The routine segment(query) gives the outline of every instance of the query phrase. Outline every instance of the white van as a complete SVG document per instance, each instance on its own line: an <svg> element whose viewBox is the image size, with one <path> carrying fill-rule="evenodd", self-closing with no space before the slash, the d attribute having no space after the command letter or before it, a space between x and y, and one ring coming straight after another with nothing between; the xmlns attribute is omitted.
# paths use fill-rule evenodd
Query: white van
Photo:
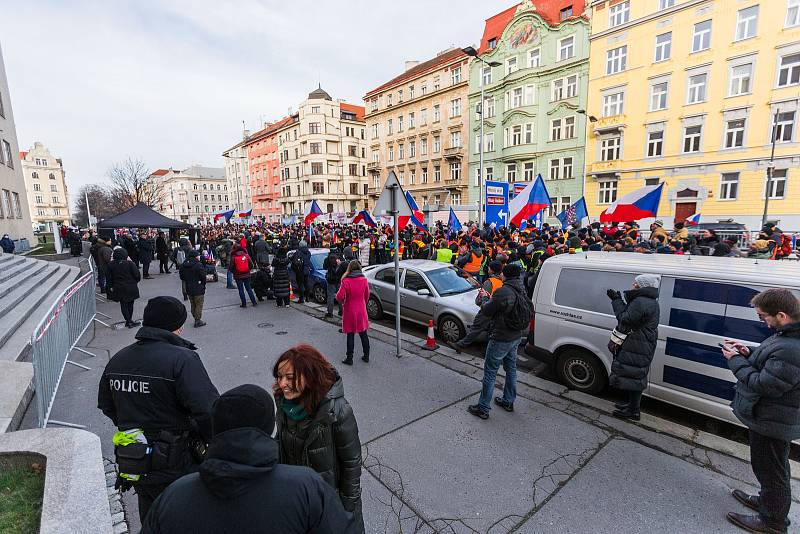
<svg viewBox="0 0 800 534"><path fill-rule="evenodd" d="M570 255L560 255L544 261L533 293L534 322L526 351L538 360L553 364L560 379L567 387L589 393L599 392L607 385L612 359L607 345L616 320L606 291L611 288L623 291L631 288L635 276L644 273L660 275L660 321L657 347L650 371L648 388L643 392L647 396L716 418L739 424L729 406L734 394L735 377L729 369L718 345L725 339L733 339L754 347L773 333L759 319L749 303L752 297L762 290L775 287L789 288L800 298L800 266L793 262L700 256L626 253L588 252Z"/></svg>

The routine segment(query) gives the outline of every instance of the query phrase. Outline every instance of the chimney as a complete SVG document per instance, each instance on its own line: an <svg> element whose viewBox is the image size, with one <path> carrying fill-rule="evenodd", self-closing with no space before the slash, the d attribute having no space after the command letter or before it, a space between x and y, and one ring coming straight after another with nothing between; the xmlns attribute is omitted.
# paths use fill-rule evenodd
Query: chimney
<svg viewBox="0 0 800 534"><path fill-rule="evenodd" d="M408 60L406 61L405 62L405 71L407 71L417 66L420 62L417 60Z"/></svg>
<svg viewBox="0 0 800 534"><path fill-rule="evenodd" d="M244 129L243 132L243 140L245 140L249 138L250 136L250 130L248 129Z"/></svg>

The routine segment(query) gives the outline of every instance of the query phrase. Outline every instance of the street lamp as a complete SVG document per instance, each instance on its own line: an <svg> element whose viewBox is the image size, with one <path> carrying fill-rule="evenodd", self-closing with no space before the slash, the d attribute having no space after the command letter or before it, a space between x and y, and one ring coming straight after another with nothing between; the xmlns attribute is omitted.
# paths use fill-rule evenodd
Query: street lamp
<svg viewBox="0 0 800 534"><path fill-rule="evenodd" d="M587 168L586 151L584 148L583 167L583 176L581 186L581 196L583 197L585 194L586 174ZM598 121L596 117L592 115L588 115L586 109L577 109L575 113L581 114L587 116L590 123L594 123ZM587 136L584 136L584 143L588 142L587 141ZM576 150L578 148L576 143ZM587 130L588 133L588 127Z"/></svg>
<svg viewBox="0 0 800 534"><path fill-rule="evenodd" d="M484 120L483 107L485 99L484 94L484 85L482 75L479 75L480 83L480 101L477 108L480 115L480 128L478 148L479 150L479 178L478 176L479 196L478 225L479 231L483 226L484 221L483 200L483 191L484 187L483 183L484 149L483 151L484 137ZM491 68L501 66L501 63L494 61L486 61L478 55L477 50L473 47L469 46L462 49L465 54L478 60Z"/></svg>
<svg viewBox="0 0 800 534"><path fill-rule="evenodd" d="M767 168L767 177L763 212L761 224L762 228L767 224L769 199L771 194L772 185L772 181L775 166L774 162L777 137L777 125L780 113L780 109L776 109L773 121L772 130L772 137L771 156Z"/></svg>

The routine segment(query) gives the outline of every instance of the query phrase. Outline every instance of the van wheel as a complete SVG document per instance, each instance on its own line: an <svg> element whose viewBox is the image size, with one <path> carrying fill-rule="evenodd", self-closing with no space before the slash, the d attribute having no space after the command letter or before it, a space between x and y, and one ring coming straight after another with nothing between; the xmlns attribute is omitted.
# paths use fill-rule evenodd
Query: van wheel
<svg viewBox="0 0 800 534"><path fill-rule="evenodd" d="M383 317L383 313L382 306L379 300L374 296L370 296L366 305L367 311L368 316L370 320L378 320Z"/></svg>
<svg viewBox="0 0 800 534"><path fill-rule="evenodd" d="M576 349L566 349L557 359L556 369L560 379L568 388L590 394L596 394L605 388L608 380L605 369L599 360L593 355L584 350Z"/></svg>

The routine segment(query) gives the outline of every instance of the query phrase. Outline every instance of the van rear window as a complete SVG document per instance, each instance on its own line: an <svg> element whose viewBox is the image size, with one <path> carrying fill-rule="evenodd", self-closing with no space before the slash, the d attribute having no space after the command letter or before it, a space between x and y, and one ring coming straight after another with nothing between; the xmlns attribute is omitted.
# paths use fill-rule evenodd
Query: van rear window
<svg viewBox="0 0 800 534"><path fill-rule="evenodd" d="M561 270L556 288L555 299L555 304L561 306L584 310L592 312L613 315L612 306L606 294L607 289L615 289L621 292L630 289L637 274L568 268Z"/></svg>

